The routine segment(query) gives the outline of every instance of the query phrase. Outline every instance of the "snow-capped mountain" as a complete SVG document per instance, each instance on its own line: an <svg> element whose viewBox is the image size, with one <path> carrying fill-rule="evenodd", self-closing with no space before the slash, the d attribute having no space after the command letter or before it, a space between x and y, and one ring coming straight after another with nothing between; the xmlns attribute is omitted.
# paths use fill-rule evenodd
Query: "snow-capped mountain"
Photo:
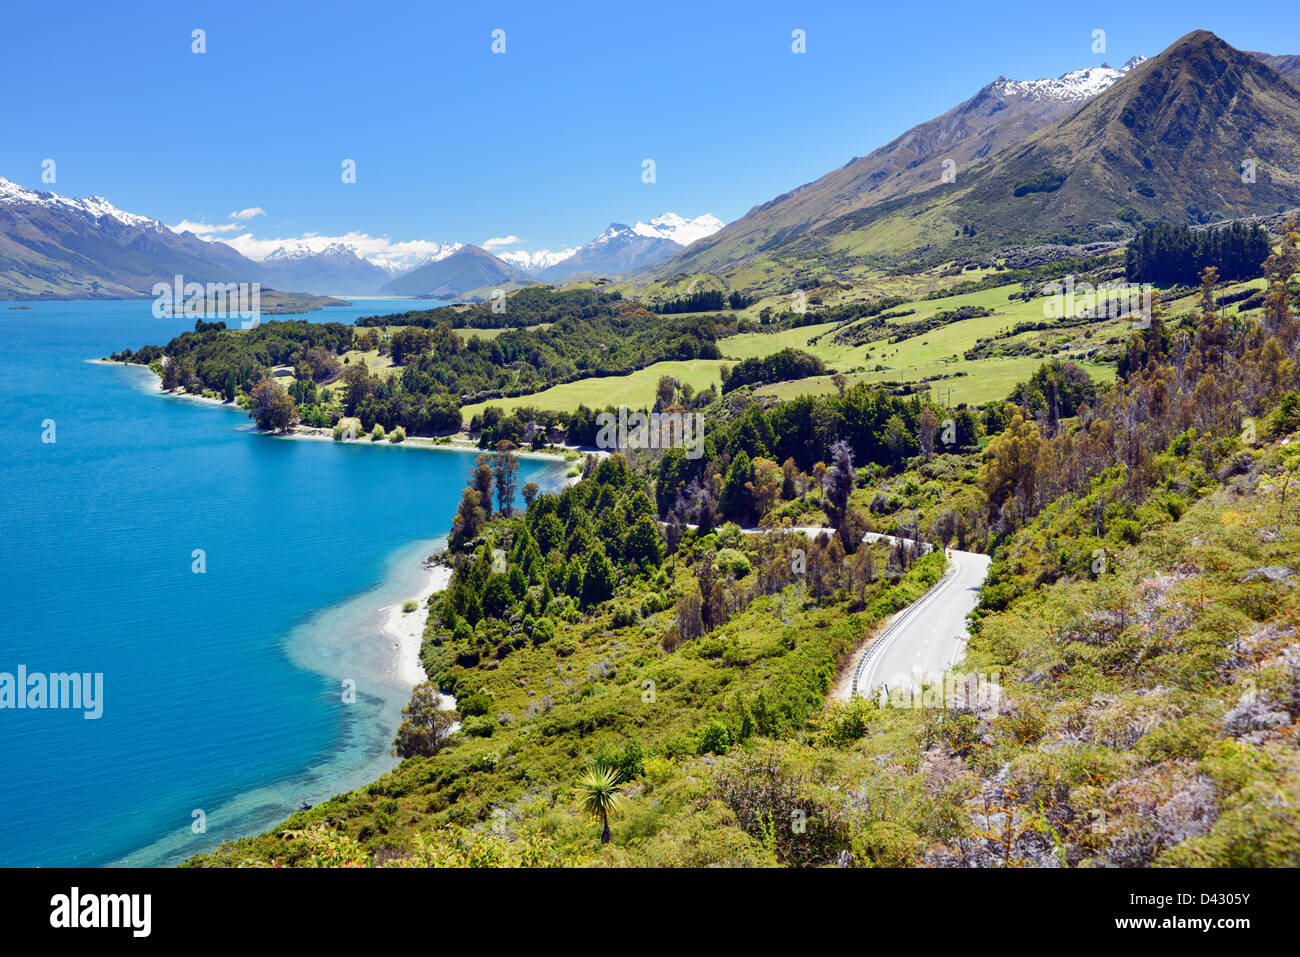
<svg viewBox="0 0 1300 957"><path fill-rule="evenodd" d="M260 267L224 243L204 241L190 232L176 233L157 219L124 211L101 197L73 198L46 191L30 189L0 177L0 299L134 298L149 295L154 283L180 274L197 282L258 281Z"/></svg>
<svg viewBox="0 0 1300 957"><path fill-rule="evenodd" d="M260 263L272 284L279 288L308 289L320 295L364 295L374 293L392 277L391 273L365 257L353 247L341 242L328 243L317 250L310 241L301 241L276 248Z"/></svg>
<svg viewBox="0 0 1300 957"><path fill-rule="evenodd" d="M572 256L578 251L578 247L557 251L547 250L502 252L497 254L499 258L531 274L538 274L556 265Z"/></svg>
<svg viewBox="0 0 1300 957"><path fill-rule="evenodd" d="M715 216L707 214L691 219L685 218L671 212L667 212L647 223L638 222L631 228L637 235L668 239L681 246L686 246L697 240L713 234L722 229L725 224Z"/></svg>
<svg viewBox="0 0 1300 957"><path fill-rule="evenodd" d="M121 210L99 195L82 198L67 197L48 191L40 191L27 188L0 177L0 205L27 205L45 208L56 213L82 217L96 224L108 219L125 226L146 229L156 232L169 231L160 221Z"/></svg>
<svg viewBox="0 0 1300 957"><path fill-rule="evenodd" d="M1079 102L1101 93L1148 58L1139 55L1131 58L1118 71L1107 64L1068 72L1059 77L1024 81L1011 80L1001 77L992 85L993 92L999 96L1011 98Z"/></svg>
<svg viewBox="0 0 1300 957"><path fill-rule="evenodd" d="M531 276L512 264L477 246L465 244L448 255L431 258L425 263L390 280L378 291L383 295L455 300L461 299L478 291L493 287L513 288L533 282Z"/></svg>
<svg viewBox="0 0 1300 957"><path fill-rule="evenodd" d="M919 124L867 155L852 160L815 181L804 184L753 208L744 216L654 267L657 273L709 271L728 268L776 245L818 230L908 194L925 191L940 183L943 164L959 177L974 164L1060 120L1126 78L1145 60L1136 56L1117 71L1106 65L1069 72L1057 78L1023 81L999 77L942 115Z"/></svg>
<svg viewBox="0 0 1300 957"><path fill-rule="evenodd" d="M578 274L618 275L636 271L678 253L682 248L723 228L723 223L711 213L689 219L668 211L647 223L639 221L632 225L613 223L601 234L558 263L538 273L543 279L554 282Z"/></svg>
<svg viewBox="0 0 1300 957"><path fill-rule="evenodd" d="M681 248L722 228L724 224L710 213L690 219L669 211L646 222L639 221L632 225L613 223L597 237L580 247L561 250L514 251L497 253L498 258L530 274L551 282L579 273L614 275L632 271L672 254Z"/></svg>

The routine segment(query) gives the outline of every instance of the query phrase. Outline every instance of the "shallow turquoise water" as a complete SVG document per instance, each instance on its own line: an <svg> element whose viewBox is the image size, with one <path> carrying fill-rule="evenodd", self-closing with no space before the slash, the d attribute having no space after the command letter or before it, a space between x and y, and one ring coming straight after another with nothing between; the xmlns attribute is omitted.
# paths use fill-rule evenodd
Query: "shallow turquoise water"
<svg viewBox="0 0 1300 957"><path fill-rule="evenodd" d="M0 710L0 865L166 864L281 821L299 805L371 780L394 763L387 750L408 691L393 674L393 642L382 634L381 607L414 595L423 579L418 565L448 529L473 453L290 440L256 434L242 411L161 396L151 372L88 362L121 348L164 342L185 328L181 321L154 319L150 301L32 304L32 310L0 310L0 672L103 672L103 717L91 721L75 710ZM359 301L352 307L311 313L313 321L350 321L354 316L419 308L408 301ZM552 487L562 481L562 467L526 459L519 479ZM356 702L344 705L341 681L356 681ZM206 552L206 573L192 573L194 549ZM54 421L55 443L41 442L46 420ZM197 809L207 817L204 834L191 827Z"/></svg>

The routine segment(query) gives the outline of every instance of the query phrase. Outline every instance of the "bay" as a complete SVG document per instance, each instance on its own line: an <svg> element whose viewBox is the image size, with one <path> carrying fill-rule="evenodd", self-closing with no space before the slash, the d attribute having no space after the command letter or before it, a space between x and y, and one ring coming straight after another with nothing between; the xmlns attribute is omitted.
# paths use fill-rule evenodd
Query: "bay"
<svg viewBox="0 0 1300 957"><path fill-rule="evenodd" d="M276 824L298 807L373 780L396 763L388 748L410 689L395 672L393 639L382 632L382 608L416 595L425 577L419 562L444 542L474 452L295 440L259 434L242 410L164 396L149 370L91 362L118 349L165 342L187 326L152 316L152 301L30 302L31 309L0 308L0 671L103 673L103 716L91 721L75 710L0 710L0 866L165 865ZM359 316L430 307L430 302L357 299L353 305L307 313L308 321L350 321ZM524 458L519 479L555 489L564 482L562 464ZM195 549L204 552L205 573L193 573ZM344 681L355 682L355 703L344 703Z"/></svg>

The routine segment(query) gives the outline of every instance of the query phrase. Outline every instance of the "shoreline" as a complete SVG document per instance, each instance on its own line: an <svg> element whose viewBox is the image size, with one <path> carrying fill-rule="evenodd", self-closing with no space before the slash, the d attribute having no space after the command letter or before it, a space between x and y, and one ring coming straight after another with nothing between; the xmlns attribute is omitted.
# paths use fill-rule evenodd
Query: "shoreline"
<svg viewBox="0 0 1300 957"><path fill-rule="evenodd" d="M409 447L422 449L491 454L489 450L481 448L471 440L452 437L441 439L424 436L409 436L399 444L386 440L373 441L366 437L351 439L334 439L332 429L297 425L287 432L261 433L273 438L315 441L325 441L342 445L361 445L379 447ZM581 459L586 454L609 454L598 450L585 451L575 446L552 446L558 451L515 450L514 455L518 458L544 461L560 464L580 465ZM161 397L198 402L213 407L248 413L239 403L211 396L197 395L179 390L163 391L159 389L154 393ZM91 364L140 369L153 375L155 381L162 380L149 366L103 358L85 360ZM568 453L577 453L577 459L570 458Z"/></svg>
<svg viewBox="0 0 1300 957"><path fill-rule="evenodd" d="M430 612L428 601L431 596L445 590L450 582L452 571L450 566L437 559L431 559L421 563L427 574L426 580L416 596L417 608L410 612L403 612L402 605L407 599L379 610L386 615L383 632L393 640L396 651L396 669L398 679L412 688L428 680L420 656L425 630Z"/></svg>

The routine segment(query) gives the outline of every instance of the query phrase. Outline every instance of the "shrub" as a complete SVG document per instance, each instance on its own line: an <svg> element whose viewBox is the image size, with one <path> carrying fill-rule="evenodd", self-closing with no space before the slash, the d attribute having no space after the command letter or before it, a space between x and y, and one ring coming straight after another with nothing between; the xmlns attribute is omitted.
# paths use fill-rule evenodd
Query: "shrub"
<svg viewBox="0 0 1300 957"><path fill-rule="evenodd" d="M376 423L370 434L371 441L379 441L383 439L385 434L382 425Z"/></svg>
<svg viewBox="0 0 1300 957"><path fill-rule="evenodd" d="M823 736L827 743L834 747L842 748L865 736L870 718L875 710L872 704L866 699L859 697L848 703L833 703L824 717Z"/></svg>
<svg viewBox="0 0 1300 957"><path fill-rule="evenodd" d="M892 821L877 821L871 823L863 830L854 835L852 842L854 857L863 862L870 862L878 866L889 867L904 867L913 864L922 849L922 842L913 832L903 825Z"/></svg>
<svg viewBox="0 0 1300 957"><path fill-rule="evenodd" d="M554 636L555 632L555 626L553 621L549 618L543 617L537 621L532 630L531 637L534 643L539 645L551 640Z"/></svg>
<svg viewBox="0 0 1300 957"><path fill-rule="evenodd" d="M361 421L356 418L345 417L340 419L333 429L333 439L337 441L341 441L345 439L354 439L360 436L362 432Z"/></svg>
<svg viewBox="0 0 1300 957"><path fill-rule="evenodd" d="M652 787L660 787L673 777L675 765L671 757L661 756L646 758L643 763L643 773Z"/></svg>
<svg viewBox="0 0 1300 957"><path fill-rule="evenodd" d="M637 608L633 606L621 603L614 606L613 621L613 626L617 628L627 627L636 623L639 619L639 613Z"/></svg>
<svg viewBox="0 0 1300 957"><path fill-rule="evenodd" d="M734 522L727 522L716 531L716 540L719 547L735 549L740 547L744 539L744 535L740 526Z"/></svg>
<svg viewBox="0 0 1300 957"><path fill-rule="evenodd" d="M403 442L406 438L406 433L403 427L399 426L389 433L388 438L390 442L395 443Z"/></svg>
<svg viewBox="0 0 1300 957"><path fill-rule="evenodd" d="M488 715L466 717L461 724L461 730L464 735L471 737L491 737L496 730L496 721Z"/></svg>
<svg viewBox="0 0 1300 957"><path fill-rule="evenodd" d="M407 600L403 602L402 609L402 613L410 613L416 611L418 607L418 602L415 600Z"/></svg>
<svg viewBox="0 0 1300 957"><path fill-rule="evenodd" d="M714 567L721 574L733 574L737 578L743 578L751 572L751 565L747 557L742 553L732 548L723 548L717 554L714 561Z"/></svg>
<svg viewBox="0 0 1300 957"><path fill-rule="evenodd" d="M698 747L698 753L703 754L709 753L718 754L724 754L731 748L731 736L729 727L720 720L713 720L701 729Z"/></svg>
<svg viewBox="0 0 1300 957"><path fill-rule="evenodd" d="M457 700L458 709L463 716L474 717L486 715L489 711L491 706L491 700L487 695L476 693Z"/></svg>
<svg viewBox="0 0 1300 957"><path fill-rule="evenodd" d="M1142 530L1136 521L1124 519L1113 522L1110 529L1110 535L1120 542L1126 544L1137 544Z"/></svg>
<svg viewBox="0 0 1300 957"><path fill-rule="evenodd" d="M453 632L453 641L457 644L465 644L473 641L474 634L473 629L468 622L463 618L458 620Z"/></svg>
<svg viewBox="0 0 1300 957"><path fill-rule="evenodd" d="M1060 188L1067 176L1066 172L1058 170L1044 170L1027 179L1016 183L1013 189L1013 195L1019 197L1036 192L1052 192Z"/></svg>

